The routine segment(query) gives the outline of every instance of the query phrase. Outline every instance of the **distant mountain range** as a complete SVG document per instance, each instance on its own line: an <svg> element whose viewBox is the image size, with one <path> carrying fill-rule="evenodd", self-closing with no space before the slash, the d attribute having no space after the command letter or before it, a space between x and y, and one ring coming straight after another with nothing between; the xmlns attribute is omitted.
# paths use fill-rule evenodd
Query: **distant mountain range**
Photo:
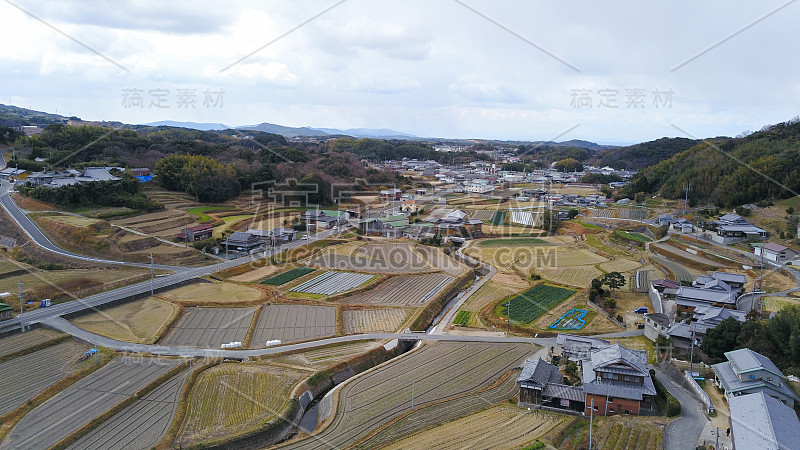
<svg viewBox="0 0 800 450"><path fill-rule="evenodd" d="M207 123L187 122L171 121L160 121L148 123L143 125L158 127L159 126L178 127L205 131L215 131L228 129L232 127L219 123Z"/></svg>

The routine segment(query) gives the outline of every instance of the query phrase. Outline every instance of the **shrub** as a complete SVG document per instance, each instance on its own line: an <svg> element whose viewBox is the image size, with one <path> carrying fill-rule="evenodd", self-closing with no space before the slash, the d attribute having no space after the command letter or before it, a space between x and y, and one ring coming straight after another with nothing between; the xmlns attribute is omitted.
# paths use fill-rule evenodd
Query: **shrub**
<svg viewBox="0 0 800 450"><path fill-rule="evenodd" d="M669 395L667 400L666 413L667 417L675 417L681 413L681 406L679 401L673 396Z"/></svg>

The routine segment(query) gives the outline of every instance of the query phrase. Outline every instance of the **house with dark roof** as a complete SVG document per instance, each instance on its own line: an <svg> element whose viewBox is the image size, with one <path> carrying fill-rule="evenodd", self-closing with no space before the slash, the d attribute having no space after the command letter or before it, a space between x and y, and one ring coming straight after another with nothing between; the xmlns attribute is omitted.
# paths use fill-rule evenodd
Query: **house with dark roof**
<svg viewBox="0 0 800 450"><path fill-rule="evenodd" d="M768 450L800 450L800 421L792 408L762 392L733 397L729 399L731 440L735 449L747 450L751 449Z"/></svg>
<svg viewBox="0 0 800 450"><path fill-rule="evenodd" d="M589 358L593 351L605 348L611 345L609 341L589 336L583 336L564 333L559 333L556 338L555 353L567 358L571 361L580 361Z"/></svg>
<svg viewBox="0 0 800 450"><path fill-rule="evenodd" d="M561 375L556 366L546 362L540 358L526 360L517 382L520 386L518 405L523 406L543 406L561 409L568 409L574 411L584 411L584 398L583 391L580 387L563 384Z"/></svg>
<svg viewBox="0 0 800 450"><path fill-rule="evenodd" d="M677 291L676 296L676 303L678 311L683 312L691 312L699 306L705 306L709 305L728 308L735 308L739 290L735 290L729 285L723 281L715 279L700 286L680 286Z"/></svg>
<svg viewBox="0 0 800 450"><path fill-rule="evenodd" d="M650 340L655 342L659 335L666 337L668 337L668 332L671 325L671 321L667 315L662 313L646 313L644 316L645 324L644 333Z"/></svg>
<svg viewBox="0 0 800 450"><path fill-rule="evenodd" d="M295 241L297 232L291 228L286 228L278 227L270 230L252 229L248 229L246 232L258 237L263 242L269 245L273 245L283 243Z"/></svg>
<svg viewBox="0 0 800 450"><path fill-rule="evenodd" d="M213 229L211 225L197 225L197 226L186 228L175 237L179 240L195 242L210 238L213 233Z"/></svg>
<svg viewBox="0 0 800 450"><path fill-rule="evenodd" d="M655 402L656 390L647 367L645 352L631 350L617 344L602 349L593 351L588 359L582 360L582 369L583 389L585 396L585 414L601 415L605 416L618 414L635 415L655 410Z"/></svg>
<svg viewBox="0 0 800 450"><path fill-rule="evenodd" d="M715 224L720 225L747 225L750 223L741 216L736 214L728 213L718 217L718 220L714 221Z"/></svg>
<svg viewBox="0 0 800 450"><path fill-rule="evenodd" d="M261 246L263 241L257 236L247 232L234 232L221 244L227 249L225 250L241 252L249 252Z"/></svg>
<svg viewBox="0 0 800 450"><path fill-rule="evenodd" d="M750 240L759 240L766 237L766 231L758 227L748 224L743 225L718 225L716 228L716 234L712 236L712 241L723 244L728 244Z"/></svg>
<svg viewBox="0 0 800 450"><path fill-rule="evenodd" d="M672 280L666 279L658 279L651 282L653 288L657 290L660 293L668 297L674 297L677 293L680 283Z"/></svg>
<svg viewBox="0 0 800 450"><path fill-rule="evenodd" d="M795 403L800 400L788 384L785 377L769 358L747 348L737 350L724 353L728 361L713 365L717 383L724 391L725 395L729 400L733 397L760 392L770 396L793 408Z"/></svg>

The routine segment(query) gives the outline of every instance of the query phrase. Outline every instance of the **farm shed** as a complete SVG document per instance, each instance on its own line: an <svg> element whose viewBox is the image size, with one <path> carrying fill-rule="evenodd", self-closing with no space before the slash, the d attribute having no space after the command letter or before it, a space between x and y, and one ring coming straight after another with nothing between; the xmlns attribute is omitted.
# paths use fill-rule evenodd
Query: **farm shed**
<svg viewBox="0 0 800 450"><path fill-rule="evenodd" d="M203 240L212 237L213 229L210 225L200 225L188 228L183 231L177 235L177 239L182 240L186 240L194 242Z"/></svg>
<svg viewBox="0 0 800 450"><path fill-rule="evenodd" d="M558 333L556 340L556 353L566 357L572 361L579 361L588 358L593 351L610 346L610 342L602 339L584 336L575 335L564 333Z"/></svg>
<svg viewBox="0 0 800 450"><path fill-rule="evenodd" d="M11 318L11 313L12 309L8 304L4 303L0 303L0 320L6 320Z"/></svg>

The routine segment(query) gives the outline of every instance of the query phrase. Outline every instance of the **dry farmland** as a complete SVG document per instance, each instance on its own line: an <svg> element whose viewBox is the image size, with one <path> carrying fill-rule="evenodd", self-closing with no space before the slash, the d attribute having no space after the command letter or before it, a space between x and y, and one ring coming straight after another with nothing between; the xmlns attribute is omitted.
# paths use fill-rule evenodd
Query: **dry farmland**
<svg viewBox="0 0 800 450"><path fill-rule="evenodd" d="M547 434L555 428L569 420L566 416L542 411L527 411L523 408L507 405L500 405L413 435L389 445L388 449L440 449L451 448L474 449L494 449L519 448Z"/></svg>
<svg viewBox="0 0 800 450"><path fill-rule="evenodd" d="M12 334L7 334L0 338L0 359L13 353L19 352L36 346L65 336L64 333L43 328L38 328L24 333Z"/></svg>
<svg viewBox="0 0 800 450"><path fill-rule="evenodd" d="M662 448L663 430L658 425L636 418L616 416L617 417L600 418L596 423L595 435L598 442L604 442L603 449L636 450L640 449L644 450L658 448Z"/></svg>
<svg viewBox="0 0 800 450"><path fill-rule="evenodd" d="M197 225L195 217L183 211L175 209L164 209L166 210L139 215L129 218L113 220L112 223L147 234L168 239L172 239L185 228Z"/></svg>
<svg viewBox="0 0 800 450"><path fill-rule="evenodd" d="M344 332L347 334L360 333L385 332L393 332L398 330L400 326L406 318L408 314L405 310L397 308L391 309L368 309L346 310L343 313Z"/></svg>
<svg viewBox="0 0 800 450"><path fill-rule="evenodd" d="M422 348L375 369L344 385L338 392L338 402L334 416L325 428L311 437L291 443L290 448L318 448L320 441L332 447L347 447L362 439L370 432L412 410L411 395L414 389L414 407L422 410L437 403L458 398L469 401L479 391L492 385L504 374L520 363L535 347L523 344L460 344L439 342L434 344L426 344ZM441 418L449 420L440 410L415 422L417 426L403 431L409 434ZM477 410L461 407L451 409L460 416ZM510 384L511 391L502 393L506 399L514 393L515 383L513 379ZM481 399L470 407L486 408L486 399Z"/></svg>
<svg viewBox="0 0 800 450"><path fill-rule="evenodd" d="M7 436L4 445L10 448L48 448L121 402L179 364L180 359L158 360L148 358L136 361L118 358L68 387L27 414Z"/></svg>
<svg viewBox="0 0 800 450"><path fill-rule="evenodd" d="M627 259L615 259L615 260L606 262L599 265L600 268L605 271L608 272L616 271L621 273L628 272L638 269L641 265L639 262Z"/></svg>
<svg viewBox="0 0 800 450"><path fill-rule="evenodd" d="M96 334L127 342L150 344L154 343L164 332L169 325L173 322L180 312L180 306L153 298L147 298L126 303L76 318L72 322L79 327Z"/></svg>
<svg viewBox="0 0 800 450"><path fill-rule="evenodd" d="M434 274L396 276L368 291L345 298L341 301L348 304L378 304L387 305L420 306L428 302L444 289L453 280L452 276L436 273Z"/></svg>
<svg viewBox="0 0 800 450"><path fill-rule="evenodd" d="M518 272L526 275L534 271L538 272L542 269L565 268L573 268L577 266L591 266L608 261L607 259L586 249L563 245L556 246L537 245L533 246L512 246L508 247L478 246L469 247L465 250L466 254L494 266L502 273L514 274Z"/></svg>
<svg viewBox="0 0 800 450"><path fill-rule="evenodd" d="M181 390L188 376L188 371L184 371L159 386L84 436L68 448L73 449L88 449L133 448L142 449L153 448L165 435L175 415Z"/></svg>
<svg viewBox="0 0 800 450"><path fill-rule="evenodd" d="M228 278L232 281L245 282L250 282L250 283L259 281L272 275L283 269L283 266L271 265L266 266L262 267L251 270L240 275L238 275Z"/></svg>
<svg viewBox="0 0 800 450"><path fill-rule="evenodd" d="M497 275L495 276L465 301L460 310L471 312L469 326L478 326L478 312L482 310L485 306L489 304L510 296L526 289L528 285L516 287L507 285L503 283L494 280Z"/></svg>
<svg viewBox="0 0 800 450"><path fill-rule="evenodd" d="M800 299L789 297L771 296L767 296L763 298L763 309L772 312L776 312L787 307L792 306L800 306Z"/></svg>
<svg viewBox="0 0 800 450"><path fill-rule="evenodd" d="M453 276L459 276L469 269L467 266L459 262L453 258L445 254L441 249L428 246L418 246L416 249L428 260L429 264L438 270Z"/></svg>
<svg viewBox="0 0 800 450"><path fill-rule="evenodd" d="M257 364L225 363L203 371L196 380L190 392L186 416L175 444L180 447L233 436L254 428L267 421L281 411L288 400L292 388L309 374L303 372L279 367Z"/></svg>
<svg viewBox="0 0 800 450"><path fill-rule="evenodd" d="M352 242L334 246L325 249L317 256L305 263L309 265L334 269L379 273L416 273L436 270L417 250L423 248L407 243L373 243Z"/></svg>
<svg viewBox="0 0 800 450"><path fill-rule="evenodd" d="M573 267L544 267L536 269L536 273L548 280L561 284L583 288L589 286L594 278L600 277L603 273L593 266L577 266Z"/></svg>
<svg viewBox="0 0 800 450"><path fill-rule="evenodd" d="M336 307L297 305L274 304L263 306L252 334L251 347L259 347L264 346L266 341L277 339L285 343L332 336L336 334Z"/></svg>
<svg viewBox="0 0 800 450"><path fill-rule="evenodd" d="M337 344L316 348L303 352L277 356L269 360L279 363L288 364L298 366L304 366L312 369L321 370L353 357L357 355L368 351L380 345L380 343L373 341L358 341L353 343Z"/></svg>
<svg viewBox="0 0 800 450"><path fill-rule="evenodd" d="M88 349L87 345L70 340L62 343L0 363L0 379L3 383L3 387L0 391L0 417L23 405L28 400L74 372L78 367L77 361L81 354Z"/></svg>
<svg viewBox="0 0 800 450"><path fill-rule="evenodd" d="M202 347L218 347L222 344L237 341L244 342L253 320L256 308L213 308L191 307L185 309L184 313L161 340L164 345L184 345Z"/></svg>
<svg viewBox="0 0 800 450"><path fill-rule="evenodd" d="M184 286L159 294L160 297L171 302L193 305L212 304L218 304L223 305L227 303L252 303L261 300L265 293L258 289L252 287L231 283L215 282L213 283L196 283Z"/></svg>

